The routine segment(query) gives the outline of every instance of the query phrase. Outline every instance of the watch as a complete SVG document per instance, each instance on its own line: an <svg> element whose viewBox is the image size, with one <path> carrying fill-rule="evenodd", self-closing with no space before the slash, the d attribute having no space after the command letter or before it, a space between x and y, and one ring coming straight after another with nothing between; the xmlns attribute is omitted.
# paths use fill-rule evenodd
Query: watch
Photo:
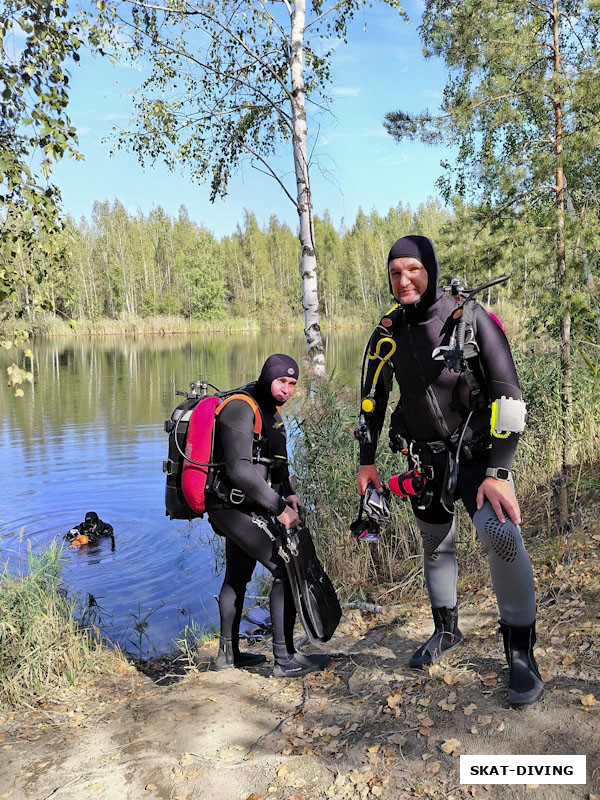
<svg viewBox="0 0 600 800"><path fill-rule="evenodd" d="M512 475L508 469L501 467L488 467L486 470L486 477L490 477L495 478L502 481L508 481Z"/></svg>

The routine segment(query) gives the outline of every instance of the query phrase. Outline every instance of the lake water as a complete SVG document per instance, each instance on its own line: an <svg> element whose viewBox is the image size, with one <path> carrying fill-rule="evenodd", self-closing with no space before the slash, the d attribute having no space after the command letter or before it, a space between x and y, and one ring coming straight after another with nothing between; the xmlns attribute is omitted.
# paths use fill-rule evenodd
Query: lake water
<svg viewBox="0 0 600 800"><path fill-rule="evenodd" d="M206 629L219 622L215 596L220 589L222 569L220 539L214 536L206 519L190 522L170 520L164 514L164 477L161 465L167 454L167 438L162 425L177 404L174 389L187 389L190 380L205 379L224 390L255 379L265 358L273 352L287 352L300 362L307 353L303 333L263 332L256 333L153 337L110 337L35 341L34 384L19 401L5 388L0 389L0 467L3 476L0 497L0 562L15 570L24 559L28 540L33 548L42 548L83 519L86 511L94 510L115 528L115 549L104 539L97 547L66 548L65 584L85 602L91 594L100 606L103 631L127 650L146 655L169 650L172 638L192 621ZM364 329L326 336L327 369L348 386L356 387L365 338ZM11 360L11 353L3 351L0 363L2 374Z"/></svg>

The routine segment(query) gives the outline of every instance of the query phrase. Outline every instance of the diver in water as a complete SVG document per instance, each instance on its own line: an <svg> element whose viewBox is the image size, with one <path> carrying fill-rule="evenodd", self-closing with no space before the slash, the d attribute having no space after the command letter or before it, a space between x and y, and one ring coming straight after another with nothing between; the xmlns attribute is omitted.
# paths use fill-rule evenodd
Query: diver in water
<svg viewBox="0 0 600 800"><path fill-rule="evenodd" d="M277 521L289 529L297 527L299 501L291 485L287 464L286 433L279 409L294 393L298 376L298 365L289 355L273 354L265 361L258 380L244 387L243 392L249 399L237 395L221 405L218 411L215 429L214 462L224 462L209 481L206 492L206 507L213 530L226 539L226 571L219 597L220 627L219 651L215 661L216 669L253 666L266 660L263 655L243 653L239 651L239 630L246 588L258 561L274 576L270 597L270 611L273 633L274 677L299 677L323 667L330 658L323 655L306 655L296 652L293 639L296 609L285 565L279 552ZM259 433L255 428L256 417L252 403L258 406L262 428Z"/></svg>
<svg viewBox="0 0 600 800"><path fill-rule="evenodd" d="M392 448L407 453L409 471L389 486L400 494L406 485L423 543L425 576L435 628L433 635L414 652L409 664L416 669L429 665L464 642L458 623L454 501L462 499L486 551L500 613L505 653L510 668L509 702L519 708L539 701L544 690L534 655L536 606L532 567L520 532L521 514L510 471L520 432L524 429L526 414L509 345L500 324L470 298L460 310L455 299L438 290L439 266L433 243L424 236L405 236L392 245L388 258L389 288L397 303L381 320L372 335L364 355L360 421L355 434L360 443L360 466L356 483L360 495L383 490L374 461L394 376L400 388L400 400L392 415L390 437Z"/></svg>
<svg viewBox="0 0 600 800"><path fill-rule="evenodd" d="M96 512L93 511L86 513L84 521L70 529L63 537L74 546L78 546L84 544L96 544L100 538L106 537L110 537L114 547L114 533L111 525L100 520Z"/></svg>

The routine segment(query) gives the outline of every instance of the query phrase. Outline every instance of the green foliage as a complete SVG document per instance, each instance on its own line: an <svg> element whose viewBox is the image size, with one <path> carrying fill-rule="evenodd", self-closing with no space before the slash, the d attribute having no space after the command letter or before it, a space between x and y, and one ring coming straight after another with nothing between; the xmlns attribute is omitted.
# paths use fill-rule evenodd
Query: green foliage
<svg viewBox="0 0 600 800"><path fill-rule="evenodd" d="M22 317L30 317L34 309L52 308L52 299L41 289L50 269L59 270L62 258L60 235L62 228L59 189L50 179L54 165L65 156L82 159L77 147L77 135L68 115L69 91L69 66L79 61L79 51L85 44L102 53L101 45L110 38L111 23L102 31L93 15L86 16L75 9L65 0L41 0L31 3L24 0L5 0L0 9L0 191L0 314L9 309L0 319L13 321L12 327L4 324L0 344L7 348L24 342L29 325L20 321ZM18 395L22 395L21 383L31 378L28 373L12 364L9 374L9 383Z"/></svg>
<svg viewBox="0 0 600 800"><path fill-rule="evenodd" d="M186 305L190 316L208 319L218 318L223 315L225 304L225 283L222 266L217 260L216 248L211 236L207 234L199 238L190 252L182 253L177 257L176 268L185 276L184 280L186 287Z"/></svg>
<svg viewBox="0 0 600 800"><path fill-rule="evenodd" d="M555 73L553 38L553 4L549 1L528 4L519 0L504 2L501 9L491 0L469 0L465 2L427 1L420 30L426 55L443 57L449 72L440 115L393 113L386 115L386 126L394 136L413 136L458 146L458 157L441 184L445 196L468 193L491 205L535 193L532 203L552 188L556 160L555 145L555 105L560 93L564 100L562 122L566 138L564 163L570 186L575 186L588 158L597 158L599 97L597 36L600 29L600 15L582 0L559 0L558 37L559 75Z"/></svg>
<svg viewBox="0 0 600 800"><path fill-rule="evenodd" d="M252 317L262 323L289 322L302 314L299 278L301 267L297 235L274 216L261 229L253 213L247 209L243 223L233 233L219 241L203 227L192 221L183 205L174 219L159 206L146 215L139 212L130 215L119 201L94 203L91 221L66 219L63 230L54 237L54 244L61 254L61 263L49 262L38 287L60 318L75 325L77 331L90 332L86 321L94 321L99 331L107 320L179 316L188 320L209 320ZM390 210L385 217L360 211L352 227L337 232L328 214L315 219L316 244L323 273L321 285L321 312L326 319L373 320L390 301L386 267L387 251L394 240L407 231L423 232L434 239L443 253L458 229L451 214L432 199L415 210L401 205ZM23 327L38 335L47 327L47 316L37 314L23 285L12 300L0 305L5 315L16 315L24 308ZM475 260L456 257L451 247L448 270L475 275ZM34 269L23 252L19 265L24 274Z"/></svg>
<svg viewBox="0 0 600 800"><path fill-rule="evenodd" d="M58 210L59 190L49 180L53 164L67 154L79 158L76 133L67 114L69 77L64 62L79 59L78 50L82 44L81 26L71 18L66 0L44 0L33 5L22 0L6 0L0 11L0 143L0 301L14 302L21 291L27 293L28 305L18 309L18 316L47 300L37 289L44 278L48 262L56 255L52 236L60 229ZM18 323L2 343L20 342L23 337ZM23 377L17 370L14 377Z"/></svg>
<svg viewBox="0 0 600 800"><path fill-rule="evenodd" d="M160 159L172 169L181 168L197 181L210 183L211 200L226 194L230 177L245 160L273 177L296 206L299 193L291 170L280 169L274 156L297 145L298 131L294 124L296 98L293 71L294 59L302 48L300 91L312 104L327 104L334 39L345 41L348 25L360 9L368 4L363 0L344 0L325 8L319 0L306 4L306 19L300 30L295 22L299 12L294 3L217 0L185 6L174 0L157 5L151 3L109 4L124 30L122 52L135 61L144 57L151 64L151 72L134 99L133 127L117 132L117 145L135 152L142 164L151 164ZM386 4L401 13L398 0L383 0Z"/></svg>

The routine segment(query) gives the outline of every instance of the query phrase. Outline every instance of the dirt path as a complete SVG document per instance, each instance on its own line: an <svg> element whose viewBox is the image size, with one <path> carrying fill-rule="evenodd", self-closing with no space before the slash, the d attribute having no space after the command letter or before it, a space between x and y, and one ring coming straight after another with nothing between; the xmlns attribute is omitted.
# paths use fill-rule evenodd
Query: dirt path
<svg viewBox="0 0 600 800"><path fill-rule="evenodd" d="M540 597L538 658L546 684L545 700L525 712L509 709L506 699L506 671L501 642L495 637L497 613L489 588L464 593L461 599L461 627L468 640L445 661L422 673L407 669L408 655L432 631L426 606L398 605L378 615L351 611L326 649L335 655L328 669L298 681L272 679L269 667L219 673L208 670L210 647L200 653L206 664L179 681L163 687L131 668L83 693L73 693L69 706L55 704L0 716L0 797L15 800L103 800L149 798L181 800L317 800L490 797L497 798L595 798L600 792L600 646L597 638L600 622L600 529L583 523L568 552L557 565L537 568ZM459 786L458 754L587 754L587 786Z"/></svg>

